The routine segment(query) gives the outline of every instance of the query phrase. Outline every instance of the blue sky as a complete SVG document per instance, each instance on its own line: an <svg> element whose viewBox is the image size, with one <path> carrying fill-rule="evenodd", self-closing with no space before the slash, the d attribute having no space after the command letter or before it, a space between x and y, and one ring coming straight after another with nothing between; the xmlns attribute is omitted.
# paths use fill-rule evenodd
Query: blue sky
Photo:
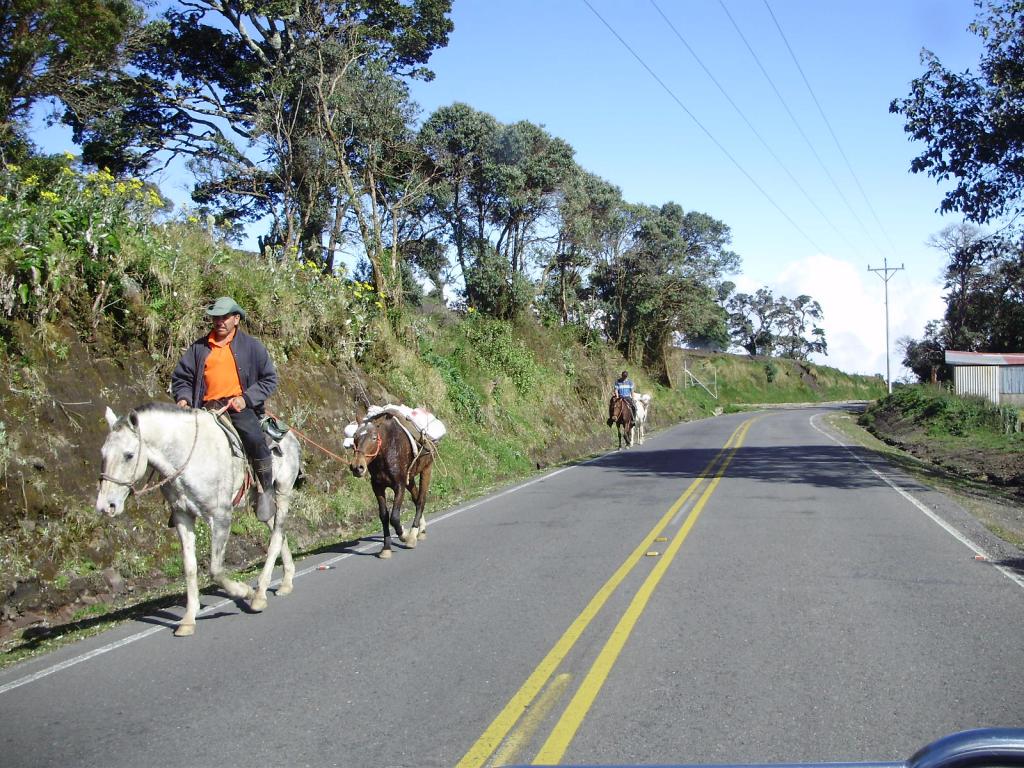
<svg viewBox="0 0 1024 768"><path fill-rule="evenodd" d="M921 335L925 321L941 315L941 254L925 245L929 236L960 219L936 213L943 189L932 178L908 173L911 159L923 148L909 142L900 118L887 112L891 99L907 95L910 81L923 72L919 50L929 48L952 70L977 69L981 41L966 30L977 10L966 0L760 0L454 0L451 41L430 60L437 79L412 87L425 116L437 108L460 100L505 122L529 119L573 145L579 165L619 186L628 201L655 204L671 201L716 217L732 227L734 249L744 258L740 289L769 286L779 295L810 294L822 303L830 354L821 361L850 372L885 373L885 321L882 280L867 267L906 266L889 281L891 338ZM893 379L903 374L893 351Z"/></svg>

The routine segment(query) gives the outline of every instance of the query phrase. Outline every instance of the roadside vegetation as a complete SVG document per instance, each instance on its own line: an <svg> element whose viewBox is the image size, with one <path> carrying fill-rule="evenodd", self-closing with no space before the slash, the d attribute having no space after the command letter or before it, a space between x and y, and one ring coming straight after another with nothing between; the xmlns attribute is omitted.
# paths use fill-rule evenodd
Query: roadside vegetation
<svg viewBox="0 0 1024 768"><path fill-rule="evenodd" d="M1024 433L1022 429L1020 408L1012 406L995 406L982 397L957 395L942 386L915 385L896 388L892 394L877 401L861 416L861 423L880 438L893 445L964 477L1005 487L1021 494L1024 478Z"/></svg>

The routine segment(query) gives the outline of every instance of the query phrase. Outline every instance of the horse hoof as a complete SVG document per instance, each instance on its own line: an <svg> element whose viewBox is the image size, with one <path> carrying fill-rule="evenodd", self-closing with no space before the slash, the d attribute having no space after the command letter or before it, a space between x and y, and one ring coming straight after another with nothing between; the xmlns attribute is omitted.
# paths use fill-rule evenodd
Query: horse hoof
<svg viewBox="0 0 1024 768"><path fill-rule="evenodd" d="M174 635L177 637L186 637L194 635L196 626L193 622L189 624L179 624L174 631Z"/></svg>
<svg viewBox="0 0 1024 768"><path fill-rule="evenodd" d="M390 559L392 555L392 551L389 549L382 549L378 554L378 558L383 559Z"/></svg>
<svg viewBox="0 0 1024 768"><path fill-rule="evenodd" d="M277 588L275 594L278 596L285 596L291 594L293 591L293 585L282 585Z"/></svg>
<svg viewBox="0 0 1024 768"><path fill-rule="evenodd" d="M250 609L254 612L261 612L266 609L267 605L267 601L265 597L256 597L250 600Z"/></svg>

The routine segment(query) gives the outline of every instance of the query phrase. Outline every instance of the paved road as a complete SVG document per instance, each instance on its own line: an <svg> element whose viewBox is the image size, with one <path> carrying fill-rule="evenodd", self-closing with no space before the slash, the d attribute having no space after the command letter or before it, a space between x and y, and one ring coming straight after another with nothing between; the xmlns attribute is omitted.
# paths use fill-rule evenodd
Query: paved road
<svg viewBox="0 0 1024 768"><path fill-rule="evenodd" d="M518 763L654 763L894 760L949 732L984 726L1020 726L1024 720L1024 582L1010 557L958 507L827 434L818 409L725 416L679 426L648 438L646 445L560 470L432 519L427 541L384 562L372 556L380 542L357 542L302 562L294 595L271 599L267 612L252 616L217 595L207 595L195 638L174 639L168 611L0 672L0 764L6 766L474 766Z"/></svg>

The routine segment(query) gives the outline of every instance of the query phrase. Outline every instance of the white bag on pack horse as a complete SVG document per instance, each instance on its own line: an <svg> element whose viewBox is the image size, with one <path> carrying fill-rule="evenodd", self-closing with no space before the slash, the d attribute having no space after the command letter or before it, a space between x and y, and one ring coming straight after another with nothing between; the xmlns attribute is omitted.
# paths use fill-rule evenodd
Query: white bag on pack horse
<svg viewBox="0 0 1024 768"><path fill-rule="evenodd" d="M363 422L370 420L382 413L390 413L401 416L407 420L435 443L439 442L445 435L447 431L444 423L425 408L410 408L404 405L387 404L383 406L373 405L369 407ZM345 439L343 445L347 448L351 448L354 436L360 424L353 421L344 428Z"/></svg>
<svg viewBox="0 0 1024 768"><path fill-rule="evenodd" d="M423 408L417 408L411 410L409 417L413 424L422 431L428 437L435 442L439 442L446 434L446 427L442 422L429 411Z"/></svg>

